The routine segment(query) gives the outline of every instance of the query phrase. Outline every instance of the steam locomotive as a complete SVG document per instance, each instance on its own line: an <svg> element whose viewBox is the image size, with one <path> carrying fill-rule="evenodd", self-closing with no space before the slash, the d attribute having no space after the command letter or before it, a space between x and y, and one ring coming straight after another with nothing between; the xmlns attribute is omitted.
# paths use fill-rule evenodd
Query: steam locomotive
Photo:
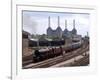
<svg viewBox="0 0 100 80"><path fill-rule="evenodd" d="M61 47L63 46L49 48L37 50L36 49L33 55L33 61L34 63L42 61L48 59L62 55L63 55L64 52L67 53L76 49L80 48L83 44L82 42L79 42L71 44L66 47Z"/></svg>

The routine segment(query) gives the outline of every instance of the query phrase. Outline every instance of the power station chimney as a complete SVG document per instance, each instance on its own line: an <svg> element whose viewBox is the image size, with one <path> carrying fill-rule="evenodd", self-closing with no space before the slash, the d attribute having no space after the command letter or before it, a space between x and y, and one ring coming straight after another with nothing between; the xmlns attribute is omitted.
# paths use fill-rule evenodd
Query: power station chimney
<svg viewBox="0 0 100 80"><path fill-rule="evenodd" d="M48 18L48 27L50 27L50 15Z"/></svg>
<svg viewBox="0 0 100 80"><path fill-rule="evenodd" d="M73 21L73 28L75 28L75 18Z"/></svg>
<svg viewBox="0 0 100 80"><path fill-rule="evenodd" d="M67 29L67 20L65 20L65 29Z"/></svg>
<svg viewBox="0 0 100 80"><path fill-rule="evenodd" d="M87 38L89 35L87 31L87 33Z"/></svg>
<svg viewBox="0 0 100 80"><path fill-rule="evenodd" d="M58 15L58 27L60 27L60 17Z"/></svg>

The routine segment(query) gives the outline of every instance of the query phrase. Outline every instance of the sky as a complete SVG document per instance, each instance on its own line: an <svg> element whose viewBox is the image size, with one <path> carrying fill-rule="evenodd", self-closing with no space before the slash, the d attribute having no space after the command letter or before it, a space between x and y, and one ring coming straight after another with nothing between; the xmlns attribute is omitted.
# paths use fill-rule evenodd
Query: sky
<svg viewBox="0 0 100 80"><path fill-rule="evenodd" d="M49 12L37 11L39 12L35 11L23 11L23 15L22 13L23 19L23 30L24 30L32 34L46 34L46 31L48 27L48 18L50 15L50 26L52 29L56 29L58 26L58 15L60 18L60 26L62 29L63 31L65 28L65 20L67 20L67 28L70 32L73 28L73 20L75 20L75 28L77 29L77 33L83 36L84 36L88 33L87 32L89 33L89 29L90 25L89 27L90 22L88 21L90 21L89 18L90 20L89 14L80 13L76 13L60 12Z"/></svg>

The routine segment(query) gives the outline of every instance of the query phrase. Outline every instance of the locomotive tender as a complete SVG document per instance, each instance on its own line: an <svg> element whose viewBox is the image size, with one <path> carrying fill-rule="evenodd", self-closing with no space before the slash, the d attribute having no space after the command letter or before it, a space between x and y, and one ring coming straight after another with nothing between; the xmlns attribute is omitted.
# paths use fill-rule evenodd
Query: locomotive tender
<svg viewBox="0 0 100 80"><path fill-rule="evenodd" d="M36 63L34 62L39 62L44 60L58 56L63 55L64 52L67 53L76 49L80 48L83 44L83 42L79 41L79 42L71 44L66 47L61 47L63 46L49 48L37 50L36 49L33 55L33 62Z"/></svg>

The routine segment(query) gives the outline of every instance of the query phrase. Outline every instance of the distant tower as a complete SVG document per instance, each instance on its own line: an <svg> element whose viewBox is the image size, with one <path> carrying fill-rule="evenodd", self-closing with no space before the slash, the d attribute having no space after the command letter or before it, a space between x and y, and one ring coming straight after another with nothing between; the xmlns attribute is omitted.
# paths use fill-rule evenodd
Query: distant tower
<svg viewBox="0 0 100 80"><path fill-rule="evenodd" d="M60 27L60 17L58 15L58 27Z"/></svg>
<svg viewBox="0 0 100 80"><path fill-rule="evenodd" d="M89 37L88 31L87 33L87 37Z"/></svg>
<svg viewBox="0 0 100 80"><path fill-rule="evenodd" d="M89 33L87 31L87 36L89 36Z"/></svg>
<svg viewBox="0 0 100 80"><path fill-rule="evenodd" d="M56 32L55 32L57 37L62 38L62 29L60 27L60 17L58 15L58 26L56 30Z"/></svg>
<svg viewBox="0 0 100 80"><path fill-rule="evenodd" d="M72 32L71 30L72 34L76 35L77 34L77 30L75 28L75 20L73 20L73 28Z"/></svg>
<svg viewBox="0 0 100 80"><path fill-rule="evenodd" d="M67 20L65 20L65 28L64 32L67 33L68 32L67 27Z"/></svg>
<svg viewBox="0 0 100 80"><path fill-rule="evenodd" d="M75 20L73 20L73 28L75 28Z"/></svg>
<svg viewBox="0 0 100 80"><path fill-rule="evenodd" d="M48 36L52 36L52 28L50 26L50 15L48 18L48 25L47 34Z"/></svg>
<svg viewBox="0 0 100 80"><path fill-rule="evenodd" d="M48 27L50 27L50 15L48 18Z"/></svg>
<svg viewBox="0 0 100 80"><path fill-rule="evenodd" d="M67 20L65 20L65 28L63 32L63 37L66 38L68 37L68 33L67 26Z"/></svg>
<svg viewBox="0 0 100 80"><path fill-rule="evenodd" d="M65 29L67 29L67 20L65 20Z"/></svg>

